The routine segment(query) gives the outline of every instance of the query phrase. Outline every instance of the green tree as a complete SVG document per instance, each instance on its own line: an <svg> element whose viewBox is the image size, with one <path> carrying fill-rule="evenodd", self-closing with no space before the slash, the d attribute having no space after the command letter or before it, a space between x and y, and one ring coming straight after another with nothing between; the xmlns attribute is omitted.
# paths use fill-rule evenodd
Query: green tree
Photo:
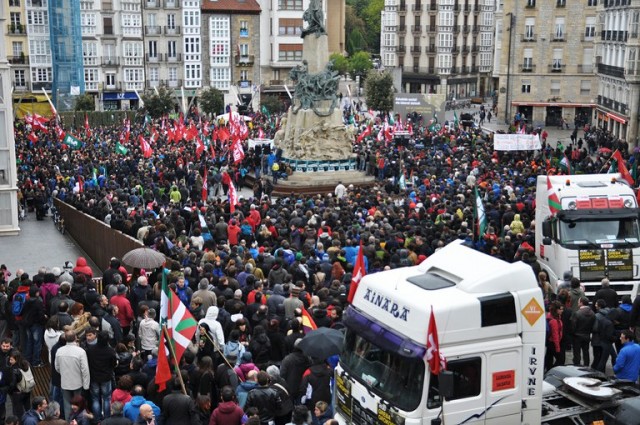
<svg viewBox="0 0 640 425"><path fill-rule="evenodd" d="M362 84L362 80L366 77L368 71L372 69L373 67L372 61L369 52L359 51L352 56L349 60L349 73L352 79L356 79L356 76L360 76L360 84Z"/></svg>
<svg viewBox="0 0 640 425"><path fill-rule="evenodd" d="M264 106L270 114L279 113L284 112L284 104L277 96L271 95L262 95L261 98L261 112Z"/></svg>
<svg viewBox="0 0 640 425"><path fill-rule="evenodd" d="M370 52L379 54L380 50L381 13L384 8L384 0L369 0L366 5L361 11L361 16L365 23L367 30L363 33Z"/></svg>
<svg viewBox="0 0 640 425"><path fill-rule="evenodd" d="M375 111L380 111L386 113L393 110L394 100L394 95L393 80L391 74L387 72L381 72L374 70L369 70L365 83L366 95L365 93L366 104Z"/></svg>
<svg viewBox="0 0 640 425"><path fill-rule="evenodd" d="M343 76L347 74L349 63L348 59L346 58L341 54L337 53L334 53L330 55L330 61L331 59L334 63L334 69L339 72L339 74Z"/></svg>
<svg viewBox="0 0 640 425"><path fill-rule="evenodd" d="M158 89L157 94L155 91L142 95L142 99L144 103L144 111L153 118L159 118L168 113L174 110L174 102L171 91L167 90L163 87Z"/></svg>
<svg viewBox="0 0 640 425"><path fill-rule="evenodd" d="M345 28L347 28L346 37L346 43L345 48L349 56L350 56L361 50L367 50L366 41L363 35L367 30L364 20L359 16L356 10L363 10L358 6L347 5L345 8Z"/></svg>
<svg viewBox="0 0 640 425"><path fill-rule="evenodd" d="M77 96L75 100L74 111L95 111L95 101L93 96L85 93L85 94Z"/></svg>
<svg viewBox="0 0 640 425"><path fill-rule="evenodd" d="M222 92L218 89L213 87L202 91L199 100L199 104L201 111L212 116L215 114L221 114L224 110L224 96Z"/></svg>

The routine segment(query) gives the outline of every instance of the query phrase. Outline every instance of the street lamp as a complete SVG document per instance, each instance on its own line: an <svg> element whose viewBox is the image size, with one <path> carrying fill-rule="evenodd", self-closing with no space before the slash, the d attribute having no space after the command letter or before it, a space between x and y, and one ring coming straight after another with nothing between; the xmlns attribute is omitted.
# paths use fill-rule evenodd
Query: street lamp
<svg viewBox="0 0 640 425"><path fill-rule="evenodd" d="M515 25L516 19L515 15L511 11L505 15L510 17L510 26L507 30L509 33L508 58L507 59L506 94L505 99L506 100L505 107L504 116L505 124L509 125L510 121L510 89L511 81L510 83L511 71L511 57L512 49L513 29Z"/></svg>

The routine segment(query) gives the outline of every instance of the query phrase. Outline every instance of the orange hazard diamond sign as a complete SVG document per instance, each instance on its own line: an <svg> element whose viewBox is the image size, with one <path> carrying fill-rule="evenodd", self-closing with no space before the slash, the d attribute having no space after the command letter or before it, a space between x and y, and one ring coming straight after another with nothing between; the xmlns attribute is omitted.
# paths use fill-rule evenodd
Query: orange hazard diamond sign
<svg viewBox="0 0 640 425"><path fill-rule="evenodd" d="M532 327L536 323L539 318L544 314L544 309L540 305L534 297L524 307L521 312L522 314Z"/></svg>

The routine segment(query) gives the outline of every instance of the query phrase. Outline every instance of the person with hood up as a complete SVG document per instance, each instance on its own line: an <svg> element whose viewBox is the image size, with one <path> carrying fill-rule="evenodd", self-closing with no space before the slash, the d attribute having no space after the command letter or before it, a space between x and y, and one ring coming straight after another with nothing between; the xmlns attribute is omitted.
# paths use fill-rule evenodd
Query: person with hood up
<svg viewBox="0 0 640 425"><path fill-rule="evenodd" d="M152 409L156 418L159 418L161 413L160 409L156 404L151 401L145 399L144 394L144 389L141 385L137 385L133 388L131 400L124 405L123 413L125 417L129 419L133 422L137 419L139 415L140 407L144 404L150 405Z"/></svg>
<svg viewBox="0 0 640 425"><path fill-rule="evenodd" d="M77 274L80 273L84 274L87 278L88 279L92 279L94 275L92 270L90 266L89 267L87 261L83 256L82 258L81 256L77 258L76 265L73 269L73 273Z"/></svg>
<svg viewBox="0 0 640 425"><path fill-rule="evenodd" d="M514 217L513 221L511 222L509 226L512 233L516 235L521 234L525 232L524 224L521 220L520 214L515 214Z"/></svg>
<svg viewBox="0 0 640 425"><path fill-rule="evenodd" d="M239 406L235 400L235 395L232 388L229 386L224 386L221 391L221 402L211 415L209 425L239 425L241 422L244 415L243 409Z"/></svg>
<svg viewBox="0 0 640 425"><path fill-rule="evenodd" d="M251 352L245 351L242 356L240 360L240 364L234 368L235 371L241 381L247 380L249 375L252 371L258 372L259 370L253 362L253 357Z"/></svg>
<svg viewBox="0 0 640 425"><path fill-rule="evenodd" d="M212 306L207 309L205 317L198 322L199 325L203 323L207 323L209 330L209 335L214 344L218 344L215 348L220 348L225 346L225 339L223 331L222 326L217 320L219 312L219 308L216 306ZM200 326L197 327L196 334L196 340L199 340L200 334Z"/></svg>
<svg viewBox="0 0 640 425"><path fill-rule="evenodd" d="M272 288L277 284L284 284L288 276L288 272L284 269L283 264L283 260L279 257L269 272L268 277L268 286Z"/></svg>
<svg viewBox="0 0 640 425"><path fill-rule="evenodd" d="M44 276L44 281L40 287L41 295L43 301L46 307L46 311L49 311L49 307L52 299L58 294L59 289L59 285L55 282L56 276L52 273L46 273Z"/></svg>

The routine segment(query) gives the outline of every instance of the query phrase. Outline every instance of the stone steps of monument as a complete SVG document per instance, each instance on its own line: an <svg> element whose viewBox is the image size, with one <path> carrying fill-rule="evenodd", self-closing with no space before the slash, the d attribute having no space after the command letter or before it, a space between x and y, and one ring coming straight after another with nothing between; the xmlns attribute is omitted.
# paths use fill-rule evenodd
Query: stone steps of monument
<svg viewBox="0 0 640 425"><path fill-rule="evenodd" d="M284 196L292 193L299 194L322 194L333 193L337 184L341 182L346 186L352 183L355 187L366 188L373 187L376 182L374 177L366 175L366 173L358 171L332 171L330 172L295 172L286 179L279 179L278 182L274 187L273 195L278 196ZM247 185L252 186L256 178L251 173L245 180Z"/></svg>

